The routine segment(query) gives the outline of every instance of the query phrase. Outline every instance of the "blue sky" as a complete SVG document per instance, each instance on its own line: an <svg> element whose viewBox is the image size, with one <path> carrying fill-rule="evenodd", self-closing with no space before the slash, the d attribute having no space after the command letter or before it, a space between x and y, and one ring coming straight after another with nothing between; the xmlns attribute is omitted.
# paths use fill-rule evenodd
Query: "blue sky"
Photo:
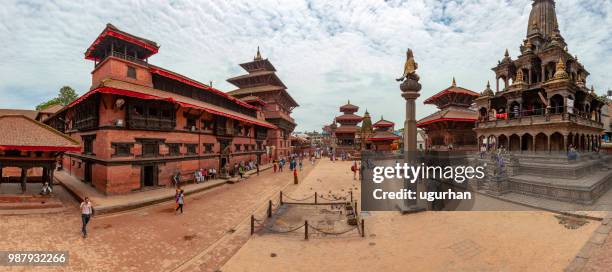
<svg viewBox="0 0 612 272"><path fill-rule="evenodd" d="M151 58L150 62L203 82L213 81L214 86L224 91L235 89L225 79L245 73L237 64L252 60L256 47L260 46L263 57L271 60L290 93L301 106L295 109L293 114L299 124L297 130L318 130L339 114L338 107L349 100L360 107L360 115L367 108L375 120L383 116L399 125L403 123L404 107L396 79L401 74L406 47L414 50L423 89L417 104L417 117L423 117L435 111L435 107L421 105L424 99L449 86L454 75L458 85L481 93L489 79L494 87L493 67L508 47L511 57L516 57L525 34L532 0L474 0L344 1L340 0L302 1L232 1L228 0L194 1L20 1L4 0L0 15L0 108L32 108L38 103L53 97L61 86L70 85L81 94L90 88L93 63L82 58L84 51L109 22L123 30L155 41L161 45L159 53ZM609 58L612 51L612 0L558 0L556 6L561 32L569 46L569 51L577 56L591 74L587 80L601 95L612 86L612 82L607 75L612 68Z"/></svg>

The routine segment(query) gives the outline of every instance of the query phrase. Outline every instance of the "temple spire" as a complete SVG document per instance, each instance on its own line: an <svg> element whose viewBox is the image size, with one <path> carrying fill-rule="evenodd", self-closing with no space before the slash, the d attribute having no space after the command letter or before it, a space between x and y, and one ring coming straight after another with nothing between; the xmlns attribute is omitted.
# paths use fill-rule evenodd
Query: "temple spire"
<svg viewBox="0 0 612 272"><path fill-rule="evenodd" d="M452 87L456 87L456 81L454 76L453 75L452 86Z"/></svg>
<svg viewBox="0 0 612 272"><path fill-rule="evenodd" d="M547 39L551 37L556 30L558 33L558 25L555 8L555 0L534 0L532 6L529 18L528 24L527 37L538 34L542 36L542 38Z"/></svg>
<svg viewBox="0 0 612 272"><path fill-rule="evenodd" d="M254 59L255 60L262 60L262 59L261 55L260 50L258 45L256 55Z"/></svg>

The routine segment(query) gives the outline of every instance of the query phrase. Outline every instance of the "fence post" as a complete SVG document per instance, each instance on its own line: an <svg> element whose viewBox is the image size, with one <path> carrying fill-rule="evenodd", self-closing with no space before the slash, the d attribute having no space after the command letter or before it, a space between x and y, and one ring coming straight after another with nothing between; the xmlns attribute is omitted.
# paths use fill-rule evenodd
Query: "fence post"
<svg viewBox="0 0 612 272"><path fill-rule="evenodd" d="M272 200L269 200L268 213L268 217L269 219L272 215Z"/></svg>
<svg viewBox="0 0 612 272"><path fill-rule="evenodd" d="M364 219L361 219L361 230L362 228L361 235L363 237L365 237L365 230Z"/></svg>
<svg viewBox="0 0 612 272"><path fill-rule="evenodd" d="M317 204L317 200L318 196L316 191L314 196L315 202L314 200L315 204Z"/></svg>
<svg viewBox="0 0 612 272"><path fill-rule="evenodd" d="M351 189L350 194L350 202L353 202L353 192Z"/></svg>
<svg viewBox="0 0 612 272"><path fill-rule="evenodd" d="M280 193L280 205L283 205L283 194L281 190Z"/></svg>
<svg viewBox="0 0 612 272"><path fill-rule="evenodd" d="M251 235L255 234L254 233L254 224L255 218L254 220L254 215L251 215Z"/></svg>
<svg viewBox="0 0 612 272"><path fill-rule="evenodd" d="M309 221L305 220L305 240L308 240L308 222Z"/></svg>
<svg viewBox="0 0 612 272"><path fill-rule="evenodd" d="M358 212L357 210L358 204L356 200L355 199L354 210L355 216L357 216Z"/></svg>

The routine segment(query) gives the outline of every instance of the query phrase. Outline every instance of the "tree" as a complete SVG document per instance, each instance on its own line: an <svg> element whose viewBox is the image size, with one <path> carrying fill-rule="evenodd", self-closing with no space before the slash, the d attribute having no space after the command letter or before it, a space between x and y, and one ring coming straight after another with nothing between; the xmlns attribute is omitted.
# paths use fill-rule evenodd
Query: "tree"
<svg viewBox="0 0 612 272"><path fill-rule="evenodd" d="M63 86L59 91L59 92L58 96L40 104L36 106L36 110L43 110L48 107L54 105L59 104L63 106L65 106L69 104L73 101L77 99L78 97L74 89L73 89L69 86Z"/></svg>

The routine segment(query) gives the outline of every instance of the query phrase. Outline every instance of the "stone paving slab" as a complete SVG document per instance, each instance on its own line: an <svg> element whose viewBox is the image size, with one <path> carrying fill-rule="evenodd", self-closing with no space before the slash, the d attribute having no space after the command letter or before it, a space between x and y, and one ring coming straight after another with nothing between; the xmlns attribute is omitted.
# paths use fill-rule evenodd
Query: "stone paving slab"
<svg viewBox="0 0 612 272"><path fill-rule="evenodd" d="M175 188L170 186L126 194L108 196L98 191L93 187L62 171L57 171L54 176L55 180L65 187L80 203L87 195L91 199L96 213L99 214L111 213L134 209L167 201L174 199L175 195ZM187 195L214 188L226 184L229 180L219 179L205 181L201 183L194 183L181 186ZM260 172L271 168L271 164L260 167ZM246 174L255 174L256 170L251 170Z"/></svg>

